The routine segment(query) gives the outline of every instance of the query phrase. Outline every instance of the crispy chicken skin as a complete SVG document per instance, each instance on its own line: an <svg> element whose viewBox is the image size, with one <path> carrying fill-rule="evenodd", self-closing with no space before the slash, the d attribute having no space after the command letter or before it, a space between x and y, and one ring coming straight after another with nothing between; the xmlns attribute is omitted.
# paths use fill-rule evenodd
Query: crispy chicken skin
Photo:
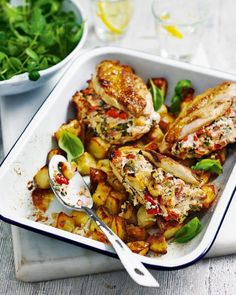
<svg viewBox="0 0 236 295"><path fill-rule="evenodd" d="M188 158L199 158L212 152L223 148L227 145L236 141L236 83L232 82L225 82L213 88L209 89L202 94L195 97L193 101L184 108L179 115L166 134L159 150L163 153L170 153L175 156L183 159Z"/></svg>
<svg viewBox="0 0 236 295"><path fill-rule="evenodd" d="M151 95L142 79L136 75L130 67L125 65L121 65L119 61L105 60L96 66L96 71L92 78L92 83L96 93L99 94L106 103L116 108L127 112L133 116L138 117L142 115L150 115L153 110L152 99Z"/></svg>
<svg viewBox="0 0 236 295"><path fill-rule="evenodd" d="M148 212L162 216L167 220L175 220L182 222L190 211L202 209L206 195L195 173L190 169L168 157L152 151L147 151L137 148L130 147L122 147L115 151L111 158L111 165L113 172L127 190L133 197L134 206L140 204L144 206Z"/></svg>

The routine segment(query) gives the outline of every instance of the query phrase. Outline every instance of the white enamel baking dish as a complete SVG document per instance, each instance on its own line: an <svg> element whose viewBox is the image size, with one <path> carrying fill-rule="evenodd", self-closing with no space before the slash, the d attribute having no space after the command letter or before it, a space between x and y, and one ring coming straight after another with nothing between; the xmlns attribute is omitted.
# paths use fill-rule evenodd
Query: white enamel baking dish
<svg viewBox="0 0 236 295"><path fill-rule="evenodd" d="M2 163L0 171L0 215L1 219L12 224L80 246L100 252L107 255L116 256L112 248L102 243L43 224L34 221L29 218L31 211L31 195L27 188L28 181L32 179L37 170L45 164L46 155L52 146L52 136L59 126L70 118L73 111L70 103L72 94L86 86L86 82L94 71L96 64L105 59L116 59L133 67L138 75L145 80L150 77L160 76L168 78L170 96L177 81L181 79L190 79L198 93L225 80L236 80L233 75L215 71L171 60L163 59L159 57L130 50L118 48L104 47L87 52L75 60L43 104ZM174 269L190 265L204 256L213 244L222 223L235 191L236 167L235 163L236 155L236 145L230 147L228 158L224 166L224 174L217 179L218 185L220 189L218 202L202 217L203 230L195 239L185 244L177 244L173 243L168 246L168 253L160 257L139 257L145 264L153 268ZM54 200L52 212L64 210L58 202Z"/></svg>

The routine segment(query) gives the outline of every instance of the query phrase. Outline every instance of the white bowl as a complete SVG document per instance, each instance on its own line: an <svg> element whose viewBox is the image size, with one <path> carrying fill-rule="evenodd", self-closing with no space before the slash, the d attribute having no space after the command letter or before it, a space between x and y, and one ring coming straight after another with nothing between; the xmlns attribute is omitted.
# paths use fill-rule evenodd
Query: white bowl
<svg viewBox="0 0 236 295"><path fill-rule="evenodd" d="M84 20L84 27L82 36L78 44L69 55L66 56L63 60L47 69L40 71L40 78L36 81L31 81L28 77L28 73L24 73L19 75L14 76L8 80L0 81L0 96L12 95L21 93L26 92L41 86L57 75L62 68L66 66L70 60L78 55L86 40L88 31L88 25L84 11L80 5L77 0L65 0L62 8L66 11L73 11L75 14L79 22Z"/></svg>
<svg viewBox="0 0 236 295"><path fill-rule="evenodd" d="M5 221L33 231L37 232L109 255L116 256L112 247L99 242L40 223L36 222L29 218L31 211L31 193L27 188L27 183L45 163L47 153L52 147L52 136L59 126L70 118L73 110L70 103L72 94L86 86L86 82L94 71L97 64L103 59L116 59L134 68L135 72L146 81L148 78L157 76L166 77L169 83L170 95L177 81L181 79L190 79L193 83L196 92L200 93L206 89L227 80L235 80L235 76L175 61L165 59L136 51L113 47L95 49L82 55L71 65L37 113L2 164L0 171L0 218ZM236 167L235 163L236 155L236 145L230 149L224 168L224 173L217 178L217 182L220 188L220 196L215 206L209 210L201 219L203 229L200 234L191 241L185 244L179 244L173 243L168 246L168 253L159 257L146 257L140 256L141 261L154 268L174 269L190 265L204 256L213 244L222 223L235 191ZM56 199L50 207L52 212L65 211Z"/></svg>

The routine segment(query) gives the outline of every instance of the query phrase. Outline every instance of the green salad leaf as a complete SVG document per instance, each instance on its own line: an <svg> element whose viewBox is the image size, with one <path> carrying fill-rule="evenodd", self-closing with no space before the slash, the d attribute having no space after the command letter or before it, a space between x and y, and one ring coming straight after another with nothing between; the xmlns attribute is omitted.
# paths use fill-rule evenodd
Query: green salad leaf
<svg viewBox="0 0 236 295"><path fill-rule="evenodd" d="M153 83L152 79L150 79L150 82L151 86L149 90L150 90L152 97L154 109L156 111L158 111L164 102L164 96L161 90Z"/></svg>
<svg viewBox="0 0 236 295"><path fill-rule="evenodd" d="M191 88L192 86L192 82L189 80L179 80L175 87L175 92L171 100L171 102L170 109L171 113L175 114L179 112L180 112L181 108L181 104L183 97L183 90L187 88Z"/></svg>
<svg viewBox="0 0 236 295"><path fill-rule="evenodd" d="M40 78L39 71L46 69L56 64L66 57L79 43L83 33L84 23L78 21L74 12L63 10L64 0L26 0L22 1L22 5L17 6L13 6L9 0L0 0L0 81L9 79L14 76L23 73L28 72L29 79L35 81Z"/></svg>
<svg viewBox="0 0 236 295"><path fill-rule="evenodd" d="M201 170L208 171L213 173L220 174L223 172L223 169L221 164L219 160L209 159L203 159L196 163L197 164L193 166L190 168L197 170Z"/></svg>
<svg viewBox="0 0 236 295"><path fill-rule="evenodd" d="M61 149L67 153L67 158L69 162L70 162L77 159L78 158L84 153L84 148L83 144L80 139L80 138L73 134L67 131L62 131L59 140L58 144Z"/></svg>
<svg viewBox="0 0 236 295"><path fill-rule="evenodd" d="M197 217L195 217L177 231L174 237L174 241L178 243L185 243L191 240L201 231L202 227L202 225L200 221Z"/></svg>

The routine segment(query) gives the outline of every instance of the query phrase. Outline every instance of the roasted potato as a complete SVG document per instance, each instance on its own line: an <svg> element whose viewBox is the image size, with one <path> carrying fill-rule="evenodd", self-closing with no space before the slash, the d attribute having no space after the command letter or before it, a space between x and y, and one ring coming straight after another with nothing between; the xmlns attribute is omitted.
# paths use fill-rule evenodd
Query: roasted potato
<svg viewBox="0 0 236 295"><path fill-rule="evenodd" d="M48 208L52 200L54 200L55 196L51 189L45 189L37 188L32 191L32 201L35 207L40 210L45 212Z"/></svg>
<svg viewBox="0 0 236 295"><path fill-rule="evenodd" d="M112 170L110 166L110 162L109 159L100 159L102 160L98 160L97 163L97 169L99 169L106 173L107 174L111 172Z"/></svg>
<svg viewBox="0 0 236 295"><path fill-rule="evenodd" d="M96 190L98 183L102 182L104 183L107 179L107 174L101 170L99 169L94 168L90 168L90 187L92 192L94 192Z"/></svg>
<svg viewBox="0 0 236 295"><path fill-rule="evenodd" d="M111 224L111 229L124 241L126 241L127 237L126 227L126 223L124 219L122 217L118 216L114 216Z"/></svg>
<svg viewBox="0 0 236 295"><path fill-rule="evenodd" d="M157 223L159 228L164 235L164 236L167 240L173 237L178 230L183 226L176 221L166 221L160 216L158 216L157 219Z"/></svg>
<svg viewBox="0 0 236 295"><path fill-rule="evenodd" d="M92 137L89 141L87 145L87 149L91 154L92 155L97 159L105 159L107 155L108 151L109 147L110 149L110 144L104 140L99 137Z"/></svg>
<svg viewBox="0 0 236 295"><path fill-rule="evenodd" d="M147 241L150 245L150 250L151 250L157 254L166 254L167 252L167 243L163 234L155 234L157 235L152 235L148 237Z"/></svg>
<svg viewBox="0 0 236 295"><path fill-rule="evenodd" d="M96 168L96 161L93 156L89 153L88 152L84 152L78 159L76 159L77 168L81 175L89 175L90 173L90 168Z"/></svg>
<svg viewBox="0 0 236 295"><path fill-rule="evenodd" d="M127 233L127 239L130 241L144 241L146 240L148 236L148 232L147 231L144 227L140 227L132 225L127 225L126 229Z"/></svg>
<svg viewBox="0 0 236 295"><path fill-rule="evenodd" d="M67 131L77 136L79 136L81 134L82 128L80 123L79 120L75 119L73 119L66 124L62 124L58 130L56 131L54 135L58 142L61 135L62 131Z"/></svg>
<svg viewBox="0 0 236 295"><path fill-rule="evenodd" d="M61 212L58 214L56 226L58 228L69 232L73 232L75 228L75 221L73 217L71 216L69 216L63 212Z"/></svg>
<svg viewBox="0 0 236 295"><path fill-rule="evenodd" d="M62 151L58 148L53 148L55 149L50 150L47 156L47 163L48 165L51 159L54 155L62 155Z"/></svg>
<svg viewBox="0 0 236 295"><path fill-rule="evenodd" d="M77 164L74 162L68 163L70 162L61 162L60 165L60 170L63 175L69 180L72 178L75 173L75 172L77 168Z"/></svg>
<svg viewBox="0 0 236 295"><path fill-rule="evenodd" d="M104 207L99 207L96 211L97 216L107 225L110 227L111 227L111 225L113 218Z"/></svg>
<svg viewBox="0 0 236 295"><path fill-rule="evenodd" d="M38 171L34 177L34 181L37 187L41 189L49 189L50 187L48 171L48 166L46 165L44 166Z"/></svg>
<svg viewBox="0 0 236 295"><path fill-rule="evenodd" d="M204 192L205 192L207 196L203 203L203 207L205 208L209 208L213 202L215 200L216 196L214 185L210 184L205 184L201 187Z"/></svg>
<svg viewBox="0 0 236 295"><path fill-rule="evenodd" d="M156 127L153 127L147 135L148 140L152 142L152 141L155 142L160 142L162 141L164 137L164 133L163 132L159 126L154 126Z"/></svg>
<svg viewBox="0 0 236 295"><path fill-rule="evenodd" d="M112 188L105 183L104 182L100 182L97 187L95 191L92 196L94 205L95 207L96 208L105 204L106 200L108 197L112 189Z"/></svg>
<svg viewBox="0 0 236 295"><path fill-rule="evenodd" d="M111 191L111 192L108 196L104 205L109 212L109 213L113 215L117 215L121 210L121 205L127 198L127 197L126 193L123 193L115 191Z"/></svg>
<svg viewBox="0 0 236 295"><path fill-rule="evenodd" d="M71 216L73 219L76 226L83 227L88 222L90 218L85 212L81 211L72 211Z"/></svg>
<svg viewBox="0 0 236 295"><path fill-rule="evenodd" d="M138 209L137 216L137 220L138 226L147 228L153 226L156 222L156 220L155 215L152 215L148 214L144 206L142 206Z"/></svg>
<svg viewBox="0 0 236 295"><path fill-rule="evenodd" d="M130 249L133 252L144 256L148 253L149 249L149 243L148 243L145 241L135 241L127 243L127 245Z"/></svg>
<svg viewBox="0 0 236 295"><path fill-rule="evenodd" d="M118 215L124 218L128 224L132 224L136 225L137 223L137 212L133 205L128 201L127 201L122 204L124 205L121 205L121 213Z"/></svg>
<svg viewBox="0 0 236 295"><path fill-rule="evenodd" d="M162 133L166 133L168 130L170 126L174 121L175 120L174 116L170 115L172 114L167 113L165 115L164 113L161 117L161 119L159 123L160 129L164 132Z"/></svg>

